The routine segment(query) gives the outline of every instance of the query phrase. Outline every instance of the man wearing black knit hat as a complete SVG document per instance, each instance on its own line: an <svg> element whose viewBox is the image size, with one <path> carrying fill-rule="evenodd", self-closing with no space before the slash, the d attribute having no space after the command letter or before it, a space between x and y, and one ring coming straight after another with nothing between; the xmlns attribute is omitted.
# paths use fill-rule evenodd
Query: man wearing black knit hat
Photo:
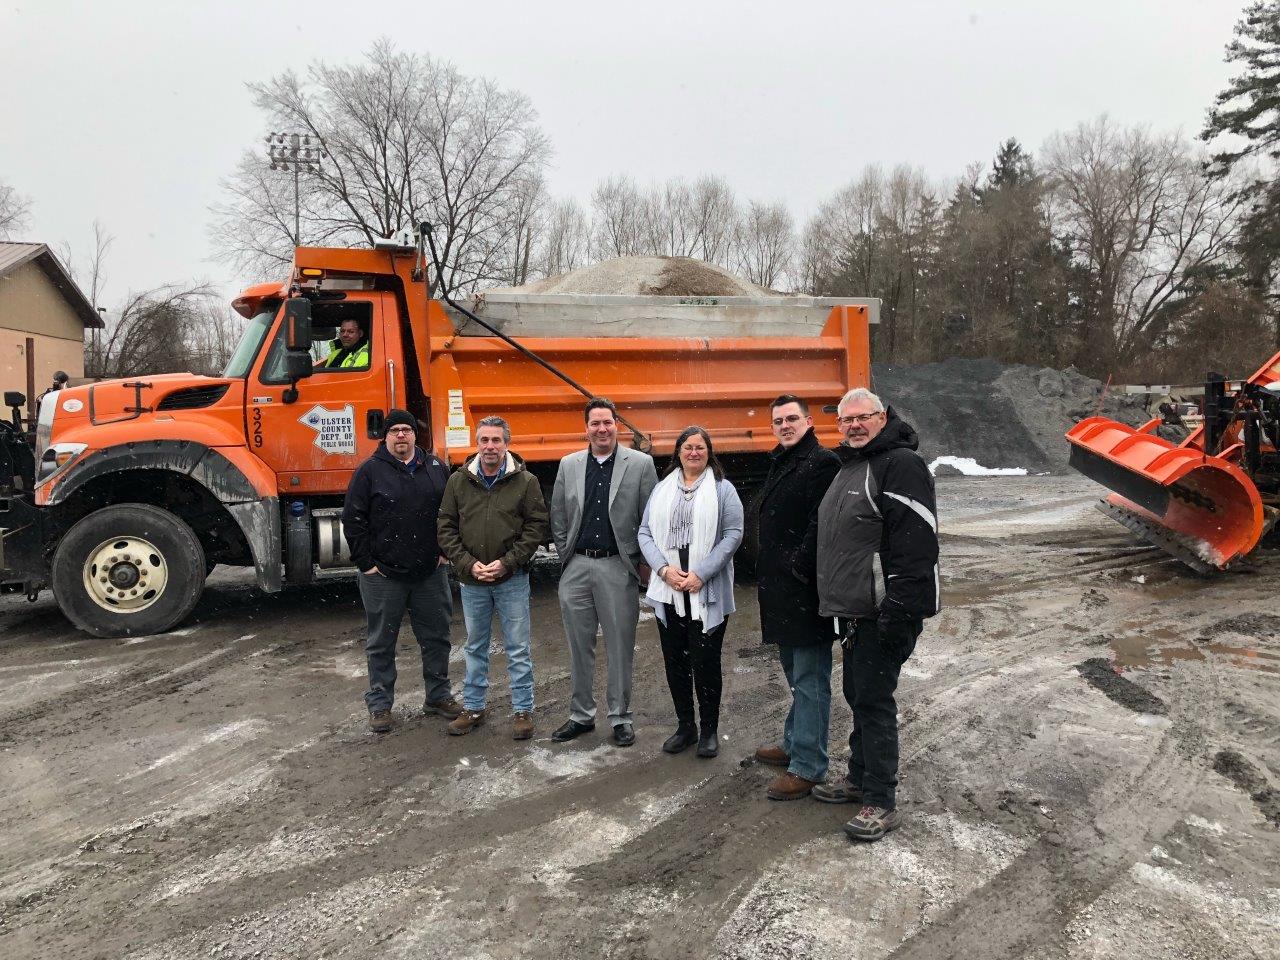
<svg viewBox="0 0 1280 960"><path fill-rule="evenodd" d="M367 619L366 655L370 684L365 696L371 730L380 734L391 730L396 676L395 655L399 627L407 609L421 653L426 696L423 712L455 718L462 712L448 684L449 634L453 600L437 539L437 518L449 473L445 464L416 445L417 420L407 411L393 408L386 417L383 444L356 470L347 492L343 514L344 533L359 575L359 588Z"/></svg>

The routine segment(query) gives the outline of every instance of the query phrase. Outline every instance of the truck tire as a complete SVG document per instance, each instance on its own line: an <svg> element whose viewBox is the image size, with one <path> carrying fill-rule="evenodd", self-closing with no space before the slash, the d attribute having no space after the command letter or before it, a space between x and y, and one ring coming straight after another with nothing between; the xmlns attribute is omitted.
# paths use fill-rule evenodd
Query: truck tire
<svg viewBox="0 0 1280 960"><path fill-rule="evenodd" d="M91 513L76 523L57 546L52 565L52 586L60 608L76 627L95 636L109 638L163 633L190 615L202 591L207 567L203 548L192 530L173 513L145 503L116 504Z"/></svg>

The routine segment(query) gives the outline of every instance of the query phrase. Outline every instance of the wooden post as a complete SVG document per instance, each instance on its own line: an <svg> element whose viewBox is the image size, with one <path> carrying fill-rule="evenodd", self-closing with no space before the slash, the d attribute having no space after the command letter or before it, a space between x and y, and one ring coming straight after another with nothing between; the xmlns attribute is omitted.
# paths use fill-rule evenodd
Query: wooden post
<svg viewBox="0 0 1280 960"><path fill-rule="evenodd" d="M35 367L35 342L33 337L26 337L25 343L27 393L28 429L34 429L37 419L37 409Z"/></svg>

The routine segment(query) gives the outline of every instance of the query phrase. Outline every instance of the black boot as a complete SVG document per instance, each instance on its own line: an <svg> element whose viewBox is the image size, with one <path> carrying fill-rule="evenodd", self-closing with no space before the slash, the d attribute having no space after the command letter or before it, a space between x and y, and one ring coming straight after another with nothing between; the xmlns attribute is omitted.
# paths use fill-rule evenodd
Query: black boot
<svg viewBox="0 0 1280 960"><path fill-rule="evenodd" d="M681 722L674 734L663 743L662 750L667 753L674 754L681 752L698 742L698 731L694 724Z"/></svg>
<svg viewBox="0 0 1280 960"><path fill-rule="evenodd" d="M697 757L710 758L717 756L718 752L718 733L716 728L704 728L697 742Z"/></svg>

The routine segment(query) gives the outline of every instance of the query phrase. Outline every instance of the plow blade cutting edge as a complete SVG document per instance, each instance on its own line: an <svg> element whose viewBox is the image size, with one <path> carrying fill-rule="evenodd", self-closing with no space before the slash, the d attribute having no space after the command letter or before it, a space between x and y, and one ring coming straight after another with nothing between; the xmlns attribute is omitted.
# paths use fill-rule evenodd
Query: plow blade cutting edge
<svg viewBox="0 0 1280 960"><path fill-rule="evenodd" d="M1223 568L1252 551L1264 531L1264 508L1256 486L1244 471L1226 459L1208 455L1194 446L1176 446L1158 437L1102 417L1092 417L1077 424L1065 435L1071 444L1070 466L1114 492L1107 499L1106 512L1135 532L1202 573Z"/></svg>

